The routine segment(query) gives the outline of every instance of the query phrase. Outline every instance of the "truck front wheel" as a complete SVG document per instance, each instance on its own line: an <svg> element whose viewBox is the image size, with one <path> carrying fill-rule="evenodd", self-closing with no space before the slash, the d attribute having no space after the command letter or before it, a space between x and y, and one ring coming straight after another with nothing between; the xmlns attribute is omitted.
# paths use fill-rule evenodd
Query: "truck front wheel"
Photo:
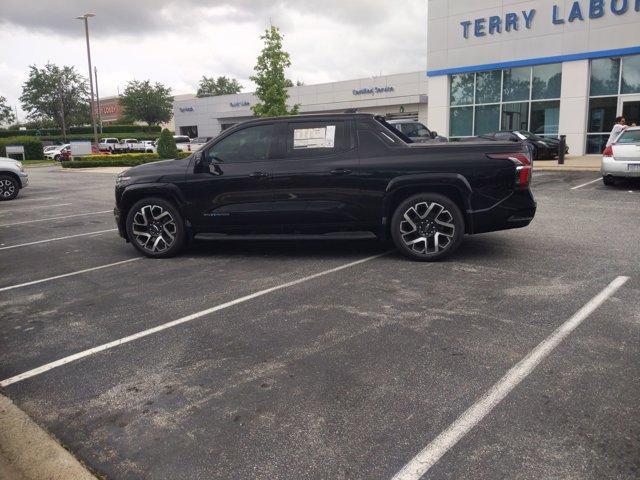
<svg viewBox="0 0 640 480"><path fill-rule="evenodd" d="M445 196L433 193L425 193L412 196L400 203L393 215L391 225L391 234L396 246L405 256L418 261L437 261L452 253L461 243L464 232L464 218L456 203Z"/></svg>
<svg viewBox="0 0 640 480"><path fill-rule="evenodd" d="M183 218L177 208L170 202L162 198L150 197L136 202L129 211L126 220L127 235L134 247L146 256L153 258L166 258L178 254L184 247L187 235Z"/></svg>

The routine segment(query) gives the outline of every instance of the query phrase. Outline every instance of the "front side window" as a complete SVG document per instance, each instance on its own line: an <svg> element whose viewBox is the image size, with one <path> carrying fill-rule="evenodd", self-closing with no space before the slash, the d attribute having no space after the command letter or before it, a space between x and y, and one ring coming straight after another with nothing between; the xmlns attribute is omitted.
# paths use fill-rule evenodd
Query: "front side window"
<svg viewBox="0 0 640 480"><path fill-rule="evenodd" d="M207 159L210 163L232 163L264 161L268 159L273 136L273 124L249 127L235 132L219 141L208 150L206 155Z"/></svg>

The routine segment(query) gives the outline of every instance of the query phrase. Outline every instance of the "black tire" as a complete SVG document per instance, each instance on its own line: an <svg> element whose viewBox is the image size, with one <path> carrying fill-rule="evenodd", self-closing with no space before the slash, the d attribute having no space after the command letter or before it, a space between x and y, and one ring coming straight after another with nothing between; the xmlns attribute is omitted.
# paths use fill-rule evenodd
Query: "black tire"
<svg viewBox="0 0 640 480"><path fill-rule="evenodd" d="M61 161L61 155L55 155L54 157L54 161Z"/></svg>
<svg viewBox="0 0 640 480"><path fill-rule="evenodd" d="M437 261L454 252L461 242L464 234L464 216L454 201L443 195L434 193L421 193L413 196L403 201L396 209L392 217L391 226L391 235L396 246L402 254L412 259L420 261ZM445 238L446 244L442 245Z"/></svg>
<svg viewBox="0 0 640 480"><path fill-rule="evenodd" d="M19 182L15 178L10 175L6 175L2 174L4 175L0 175L0 201L9 200L15 199L19 194L20 186Z"/></svg>
<svg viewBox="0 0 640 480"><path fill-rule="evenodd" d="M128 238L136 249L146 256L152 258L166 258L174 256L181 252L185 245L187 235L183 217L173 203L164 199L156 197L149 197L136 202L128 212L126 220L126 227ZM170 219L165 215L169 214ZM143 225L146 220L147 225Z"/></svg>
<svg viewBox="0 0 640 480"><path fill-rule="evenodd" d="M603 177L603 181L604 185L609 186L615 186L616 182L614 177L610 175L606 175L604 176Z"/></svg>

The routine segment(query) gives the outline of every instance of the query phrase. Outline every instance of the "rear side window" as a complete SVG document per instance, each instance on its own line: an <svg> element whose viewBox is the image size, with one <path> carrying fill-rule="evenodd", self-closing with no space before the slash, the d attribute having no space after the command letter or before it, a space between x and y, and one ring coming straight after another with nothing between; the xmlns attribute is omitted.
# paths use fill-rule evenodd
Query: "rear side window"
<svg viewBox="0 0 640 480"><path fill-rule="evenodd" d="M621 144L631 144L640 143L640 130L634 130L632 131L627 131L622 134L618 139L616 143Z"/></svg>
<svg viewBox="0 0 640 480"><path fill-rule="evenodd" d="M327 122L300 122L288 124L287 139L287 156L291 158L307 158L320 157L340 153L350 149L351 144L348 126L344 121L329 121Z"/></svg>
<svg viewBox="0 0 640 480"><path fill-rule="evenodd" d="M273 125L269 124L250 127L237 131L219 141L208 150L206 155L207 159L210 163L234 163L264 161L268 159L273 138Z"/></svg>

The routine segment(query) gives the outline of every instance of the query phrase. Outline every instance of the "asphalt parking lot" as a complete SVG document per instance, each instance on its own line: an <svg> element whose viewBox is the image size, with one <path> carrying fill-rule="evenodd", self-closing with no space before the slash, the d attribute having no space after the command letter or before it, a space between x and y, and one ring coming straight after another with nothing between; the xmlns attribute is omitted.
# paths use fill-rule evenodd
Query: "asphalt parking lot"
<svg viewBox="0 0 640 480"><path fill-rule="evenodd" d="M117 235L112 217L114 174L63 172L51 167L30 169L30 185L17 200L0 204L0 372L1 390L96 473L110 479L418 479L412 468L431 462L424 479L636 479L640 474L640 261L640 184L604 187L594 172L535 173L533 190L540 208L530 228L468 237L458 252L447 261L431 264L410 262L376 241L199 243L180 257L168 260L143 259ZM527 356L581 310L585 315L555 348L538 358ZM506 372L527 357L535 360L499 400L492 397ZM489 409L468 410L493 398ZM606 288L622 277L629 278L607 293ZM454 429L462 414L467 430ZM588 308L604 290L601 303Z"/></svg>

